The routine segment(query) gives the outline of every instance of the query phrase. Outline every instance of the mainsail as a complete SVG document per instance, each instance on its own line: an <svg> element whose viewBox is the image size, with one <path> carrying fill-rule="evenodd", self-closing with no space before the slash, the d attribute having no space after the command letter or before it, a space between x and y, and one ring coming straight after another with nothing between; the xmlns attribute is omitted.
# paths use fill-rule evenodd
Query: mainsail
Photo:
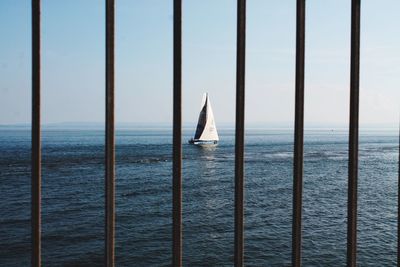
<svg viewBox="0 0 400 267"><path fill-rule="evenodd" d="M213 113L210 101L207 93L206 92L203 96L202 105L201 111L199 117L196 132L194 138L195 140L204 141L218 141L219 139L216 127Z"/></svg>

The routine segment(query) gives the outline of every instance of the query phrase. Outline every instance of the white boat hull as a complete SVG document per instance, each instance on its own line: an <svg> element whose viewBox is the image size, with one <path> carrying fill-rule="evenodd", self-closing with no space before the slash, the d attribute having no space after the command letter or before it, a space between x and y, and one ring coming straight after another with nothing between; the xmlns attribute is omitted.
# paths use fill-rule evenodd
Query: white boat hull
<svg viewBox="0 0 400 267"><path fill-rule="evenodd" d="M218 142L217 140L198 140L190 139L189 142L189 144L191 144L199 146L215 146L219 143Z"/></svg>

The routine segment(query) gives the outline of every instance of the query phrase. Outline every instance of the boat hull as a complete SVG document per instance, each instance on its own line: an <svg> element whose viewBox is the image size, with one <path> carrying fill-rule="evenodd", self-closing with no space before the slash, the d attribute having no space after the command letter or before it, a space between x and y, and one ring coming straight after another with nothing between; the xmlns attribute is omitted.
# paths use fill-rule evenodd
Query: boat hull
<svg viewBox="0 0 400 267"><path fill-rule="evenodd" d="M190 139L189 142L189 144L191 144L199 146L215 146L219 143L218 142L217 140L200 140Z"/></svg>

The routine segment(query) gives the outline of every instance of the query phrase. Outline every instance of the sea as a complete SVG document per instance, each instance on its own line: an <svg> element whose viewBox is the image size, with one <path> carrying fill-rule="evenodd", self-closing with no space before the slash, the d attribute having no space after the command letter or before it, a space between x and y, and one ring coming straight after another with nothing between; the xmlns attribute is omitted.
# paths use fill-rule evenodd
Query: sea
<svg viewBox="0 0 400 267"><path fill-rule="evenodd" d="M102 266L104 257L104 131L100 129L48 129L42 131L43 162L42 171L42 266ZM170 128L116 129L116 266L171 266L172 242L172 136ZM245 146L245 266L291 266L291 250L293 165L293 129L246 129ZM220 144L212 148L202 148L187 144L192 132L186 129L183 134L183 266L233 266L234 250L234 128L219 129ZM302 266L345 266L346 260L348 145L347 129L306 129L305 133L304 160L303 219ZM365 129L360 132L358 196L358 266L396 266L399 137L397 130ZM1 127L0 132L0 267L30 266L30 130L23 127Z"/></svg>

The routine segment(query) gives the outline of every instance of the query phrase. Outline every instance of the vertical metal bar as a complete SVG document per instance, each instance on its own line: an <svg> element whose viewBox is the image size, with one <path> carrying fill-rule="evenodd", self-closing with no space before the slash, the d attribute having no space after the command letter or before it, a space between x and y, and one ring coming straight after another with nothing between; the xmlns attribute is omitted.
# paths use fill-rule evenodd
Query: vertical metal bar
<svg viewBox="0 0 400 267"><path fill-rule="evenodd" d="M182 266L182 170L182 142L181 138L182 130L182 0L174 0L173 39L173 117L173 249L173 253L172 266Z"/></svg>
<svg viewBox="0 0 400 267"><path fill-rule="evenodd" d="M32 139L31 164L31 234L32 250L31 265L35 267L41 266L41 140L40 117L40 108L41 82L40 51L41 51L40 44L40 20L41 4L40 0L32 0L32 114L31 137Z"/></svg>
<svg viewBox="0 0 400 267"><path fill-rule="evenodd" d="M303 155L304 133L304 72L305 50L305 0L297 0L296 31L296 72L295 91L296 89L295 98L295 129L294 152L294 169L293 173L294 177L293 184L293 210L292 233L292 266L301 267L302 216L302 204L303 170Z"/></svg>
<svg viewBox="0 0 400 267"><path fill-rule="evenodd" d="M246 0L237 0L237 51L236 90L236 116L235 139L235 237L234 243L235 258L234 256L235 266L244 266L244 135L245 103L245 44L246 22Z"/></svg>
<svg viewBox="0 0 400 267"><path fill-rule="evenodd" d="M349 158L348 181L348 205L347 238L347 266L356 266L357 233L357 191L358 169L358 146L359 124L359 73L360 51L360 10L361 0L352 0L351 15L351 63L350 86L350 114L349 137Z"/></svg>
<svg viewBox="0 0 400 267"><path fill-rule="evenodd" d="M115 0L106 0L106 104L106 131L105 136L106 140L105 155L105 224L105 231L106 235L105 242L105 265L109 267L114 266L115 248L115 140L114 133L115 129L114 124L114 42L115 20Z"/></svg>
<svg viewBox="0 0 400 267"><path fill-rule="evenodd" d="M399 134L398 153L398 203L397 226L397 266L400 267L400 123L399 125Z"/></svg>

